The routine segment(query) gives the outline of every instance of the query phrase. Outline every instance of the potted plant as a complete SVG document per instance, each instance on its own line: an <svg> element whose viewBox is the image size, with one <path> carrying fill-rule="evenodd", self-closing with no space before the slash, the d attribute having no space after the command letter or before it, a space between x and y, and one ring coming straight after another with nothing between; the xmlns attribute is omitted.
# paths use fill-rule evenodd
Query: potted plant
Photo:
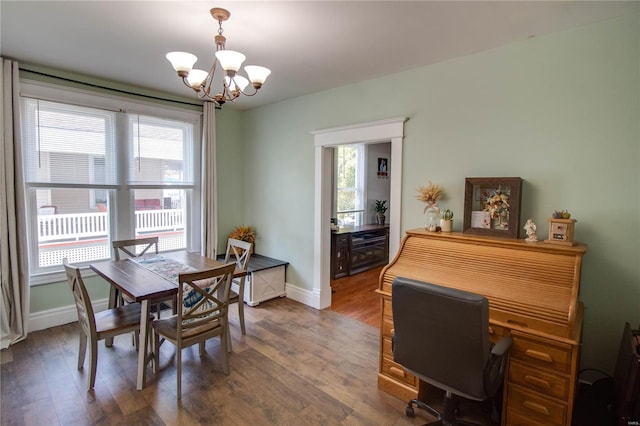
<svg viewBox="0 0 640 426"><path fill-rule="evenodd" d="M229 238L235 239L243 241L252 243L252 254L255 250L256 233L255 229L251 226L239 225L229 234Z"/></svg>
<svg viewBox="0 0 640 426"><path fill-rule="evenodd" d="M444 232L452 232L452 227L454 214L453 213L450 209L446 209L441 212L440 226L443 233Z"/></svg>
<svg viewBox="0 0 640 426"><path fill-rule="evenodd" d="M388 207L386 207L387 200L375 200L375 204L374 209L376 213L376 223L379 225L384 225L386 217L385 216L385 212L387 211Z"/></svg>

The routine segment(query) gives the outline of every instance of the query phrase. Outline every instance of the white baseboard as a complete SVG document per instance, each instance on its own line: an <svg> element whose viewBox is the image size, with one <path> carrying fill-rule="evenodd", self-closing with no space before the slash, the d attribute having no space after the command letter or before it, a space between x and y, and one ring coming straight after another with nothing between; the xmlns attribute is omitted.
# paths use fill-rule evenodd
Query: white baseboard
<svg viewBox="0 0 640 426"><path fill-rule="evenodd" d="M29 318L28 331L31 332L45 329L56 326L67 324L78 320L77 311L75 305L69 305L51 309L30 314ZM93 303L94 311L100 311L108 308L108 298L100 299Z"/></svg>
<svg viewBox="0 0 640 426"><path fill-rule="evenodd" d="M286 286L286 297L309 306L316 309L320 309L320 297L316 292L301 288L287 283Z"/></svg>
<svg viewBox="0 0 640 426"><path fill-rule="evenodd" d="M56 326L62 325L77 321L77 312L74 304L51 309L30 314L28 328L29 332L41 330ZM312 291L285 283L286 293L286 297L319 310L320 302L319 295ZM108 297L94 302L93 305L95 311L99 311L107 309L108 305Z"/></svg>

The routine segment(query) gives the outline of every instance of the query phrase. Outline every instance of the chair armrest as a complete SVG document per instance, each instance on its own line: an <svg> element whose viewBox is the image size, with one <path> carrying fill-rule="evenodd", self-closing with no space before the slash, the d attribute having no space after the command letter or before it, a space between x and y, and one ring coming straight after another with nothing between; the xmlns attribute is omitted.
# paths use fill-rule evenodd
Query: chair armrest
<svg viewBox="0 0 640 426"><path fill-rule="evenodd" d="M504 337L494 345L491 351L491 357L500 357L504 356L513 344L513 339L509 336Z"/></svg>

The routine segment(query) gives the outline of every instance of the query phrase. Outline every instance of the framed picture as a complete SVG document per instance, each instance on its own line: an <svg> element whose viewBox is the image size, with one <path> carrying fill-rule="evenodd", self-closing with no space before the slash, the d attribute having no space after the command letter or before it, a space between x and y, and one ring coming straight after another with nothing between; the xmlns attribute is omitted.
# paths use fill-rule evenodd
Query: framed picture
<svg viewBox="0 0 640 426"><path fill-rule="evenodd" d="M379 178L382 177L388 177L388 159L386 158L378 158L377 169L377 175Z"/></svg>
<svg viewBox="0 0 640 426"><path fill-rule="evenodd" d="M522 179L518 177L496 177L492 178L465 178L465 197L463 227L464 233L494 236L517 239L520 226L520 212Z"/></svg>

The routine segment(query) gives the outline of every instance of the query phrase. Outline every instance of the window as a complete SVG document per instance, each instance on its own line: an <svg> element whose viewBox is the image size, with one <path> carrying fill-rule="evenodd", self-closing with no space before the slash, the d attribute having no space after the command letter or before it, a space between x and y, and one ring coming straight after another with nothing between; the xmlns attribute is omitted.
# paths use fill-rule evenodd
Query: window
<svg viewBox="0 0 640 426"><path fill-rule="evenodd" d="M358 226L364 224L364 213L363 162L363 154L364 150L362 145L345 145L336 148L336 202L336 214L339 226Z"/></svg>
<svg viewBox="0 0 640 426"><path fill-rule="evenodd" d="M28 210L29 265L32 278L61 270L62 260L65 256L74 264L111 258L111 240L158 235L160 251L199 248L199 232L199 175L195 165L199 164L199 114L180 112L143 104L133 104L139 111L150 110L150 114L123 112L132 102L120 107L105 104L105 98L85 93L81 96L83 105L96 104L90 107L64 102L66 94L53 88L46 89L63 98L61 102L39 99L40 86L25 84L27 95L22 95L22 140ZM108 98L106 104L118 102L115 98ZM35 283L48 281L31 279ZM166 117L177 114L177 119Z"/></svg>

